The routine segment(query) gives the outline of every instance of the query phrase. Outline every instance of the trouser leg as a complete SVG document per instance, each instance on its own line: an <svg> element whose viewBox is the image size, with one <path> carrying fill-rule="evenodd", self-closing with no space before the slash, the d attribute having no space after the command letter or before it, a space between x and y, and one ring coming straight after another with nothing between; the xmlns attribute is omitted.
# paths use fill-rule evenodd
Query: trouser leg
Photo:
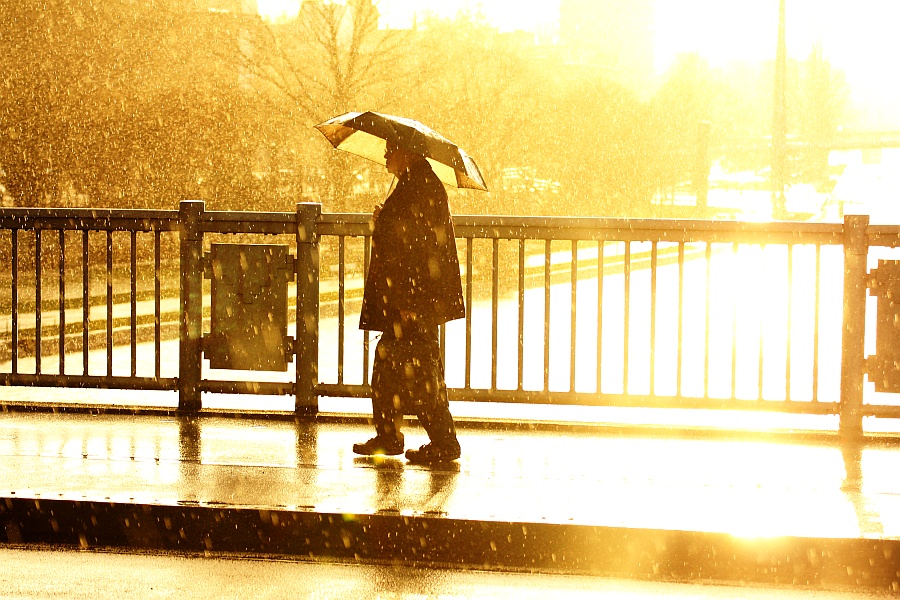
<svg viewBox="0 0 900 600"><path fill-rule="evenodd" d="M421 359L422 373L420 380L426 384L420 393L423 397L413 407L415 414L431 441L437 445L450 448L459 447L453 419L449 409L449 399L446 385L444 368L441 356L437 328L422 328L416 340L419 350L417 354Z"/></svg>
<svg viewBox="0 0 900 600"><path fill-rule="evenodd" d="M425 430L430 440L436 445L445 447L458 449L459 445L452 416L449 409L449 401L446 386L443 380L443 368L441 364L440 388L432 406L418 406L416 413L419 421Z"/></svg>
<svg viewBox="0 0 900 600"><path fill-rule="evenodd" d="M384 334L377 344L371 385L372 393L373 420L377 436L403 440L401 429L403 418L403 411L401 407L401 392L396 374L397 369L394 363L396 359L390 351L390 345L395 341L392 336Z"/></svg>
<svg viewBox="0 0 900 600"><path fill-rule="evenodd" d="M449 402L437 329L420 323L407 323L402 329L402 336L398 338L392 331L385 332L377 344L372 382L373 419L377 435L403 440L401 429L404 414L415 414L430 440L437 445L449 448L459 448L452 415L449 410Z"/></svg>

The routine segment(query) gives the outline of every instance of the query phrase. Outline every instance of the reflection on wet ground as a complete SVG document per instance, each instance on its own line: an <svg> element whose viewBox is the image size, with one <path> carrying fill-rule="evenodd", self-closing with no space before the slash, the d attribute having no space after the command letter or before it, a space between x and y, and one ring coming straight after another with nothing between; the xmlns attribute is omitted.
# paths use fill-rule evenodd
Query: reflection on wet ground
<svg viewBox="0 0 900 600"><path fill-rule="evenodd" d="M458 463L430 468L409 465L401 456L378 459L353 456L350 445L372 435L365 424L311 423L279 420L0 412L0 496L8 497L284 509L327 513L441 517L466 520L567 524L727 533L754 538L783 535L828 538L900 539L900 447L871 445L843 450L836 445L607 435L580 430L542 431L460 428L463 456ZM411 425L406 442L412 448L425 441L424 432Z"/></svg>
<svg viewBox="0 0 900 600"><path fill-rule="evenodd" d="M409 600L414 599L469 600L545 600L549 598L564 598L568 600L655 600L661 598L681 600L720 600L738 598L745 600L835 600L871 599L887 596L871 591L859 592L751 585L693 584L538 573L489 572L481 570L428 569L399 565L370 565L288 561L238 560L223 558L198 560L182 556L0 548L0 559L6 568L0 570L0 588L12 598L46 598L55 590L90 590L91 600L122 600L123 582L127 582L128 596L136 598L288 598Z"/></svg>

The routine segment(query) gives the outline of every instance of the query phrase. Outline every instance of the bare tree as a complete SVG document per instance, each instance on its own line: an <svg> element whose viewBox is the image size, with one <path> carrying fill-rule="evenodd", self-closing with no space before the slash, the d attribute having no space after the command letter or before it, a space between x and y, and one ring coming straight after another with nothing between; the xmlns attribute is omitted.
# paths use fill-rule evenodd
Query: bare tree
<svg viewBox="0 0 900 600"><path fill-rule="evenodd" d="M274 24L259 17L252 17L234 45L230 58L237 61L242 69L263 87L270 86L290 101L305 119L313 123L365 105L382 105L393 95L402 94L401 55L408 41L409 31L379 29L379 12L373 0L347 0L345 4L326 0L305 0L296 19Z"/></svg>
<svg viewBox="0 0 900 600"><path fill-rule="evenodd" d="M305 0L296 19L275 23L257 17L242 17L242 24L224 58L233 61L258 90L279 110L294 115L294 121L306 128L333 116L352 110L385 110L394 98L401 97L410 84L409 74L404 72L403 51L409 39L409 31L379 29L379 10L373 0L348 0L344 3L327 0ZM317 176L318 169L305 169L311 176L303 184L317 189L315 194L335 209L351 208L348 198L354 176L354 160L333 151L324 144L305 153L308 160L323 165L324 177ZM305 135L298 131L297 137L303 139Z"/></svg>
<svg viewBox="0 0 900 600"><path fill-rule="evenodd" d="M425 122L462 147L475 158L491 190L493 211L502 202L506 211L519 213L527 208L515 205L517 198L503 192L502 175L505 169L533 165L530 144L538 137L533 128L541 109L537 100L545 87L534 83L544 79L538 72L531 42L512 35L505 35L476 17L462 14L453 19L427 18L420 23L411 46L414 50L408 58L410 68L426 76L402 101L403 113ZM488 209L482 192L461 191L453 197L454 210L477 213Z"/></svg>
<svg viewBox="0 0 900 600"><path fill-rule="evenodd" d="M0 53L0 162L7 175L4 185L13 201L20 205L93 204L141 207L172 203L187 197L204 197L223 208L244 207L266 195L253 173L255 153L272 127L263 121L269 116L256 108L256 97L241 85L235 73L219 66L212 51L229 21L215 11L187 9L175 0L156 0L153 6L121 0L99 3L88 0L59 0L38 8L31 2L0 1L0 38L5 52Z"/></svg>

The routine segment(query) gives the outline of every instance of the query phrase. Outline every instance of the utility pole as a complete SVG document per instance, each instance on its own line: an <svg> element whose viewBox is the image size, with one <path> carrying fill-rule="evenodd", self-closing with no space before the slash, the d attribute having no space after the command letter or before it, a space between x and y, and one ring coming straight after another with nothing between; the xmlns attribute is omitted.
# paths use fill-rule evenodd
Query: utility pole
<svg viewBox="0 0 900 600"><path fill-rule="evenodd" d="M773 214L775 218L783 217L785 209L785 199L784 195L787 178L786 141L786 73L787 61L786 57L785 10L786 0L779 0L779 15L778 36L775 67L773 124L772 139L772 156L771 175Z"/></svg>

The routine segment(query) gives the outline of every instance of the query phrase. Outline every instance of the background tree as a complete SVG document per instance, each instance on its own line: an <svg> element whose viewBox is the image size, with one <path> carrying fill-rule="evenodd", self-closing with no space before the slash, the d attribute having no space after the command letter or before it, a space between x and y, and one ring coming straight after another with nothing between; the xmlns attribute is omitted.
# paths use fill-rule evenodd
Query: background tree
<svg viewBox="0 0 900 600"><path fill-rule="evenodd" d="M246 28L221 55L251 78L262 95L269 98L273 107L293 121L290 126L295 137L303 141L305 165L324 165L321 169L293 165L303 178L301 183L312 197L324 201L327 210L359 209L350 200L351 189L361 172L367 172L367 167L342 153L332 151L318 133L312 132L312 125L352 110L386 109L395 98L401 98L420 81L415 72L402 70L402 56L408 42L409 32L379 29L378 5L371 0L348 0L344 3L321 0L305 0L296 19L280 23L271 23L256 16L244 19Z"/></svg>
<svg viewBox="0 0 900 600"><path fill-rule="evenodd" d="M816 45L801 68L799 108L799 130L802 141L807 145L803 158L804 179L820 185L825 185L828 181L828 150L846 117L849 100L848 88L843 73L833 68L825 56L821 45Z"/></svg>
<svg viewBox="0 0 900 600"><path fill-rule="evenodd" d="M376 110L420 119L458 143L476 158L491 188L491 195L451 190L455 212L653 216L651 199L691 180L697 156L698 122L710 122L710 148L732 148L720 156L739 170L768 167L765 137L770 134L772 95L770 66L714 70L696 56L681 57L649 103L608 80L599 66L570 63L556 45L537 45L526 33L502 34L477 17L465 14L453 20L427 19L404 31L379 29L378 5L371 0L304 0L299 18L273 24L241 10L241 0L182 1L48 0L40 5L0 0L0 161L9 198L21 205L74 204L133 207L170 206L184 198L205 198L213 208L290 209L300 199L323 201L326 211L366 211L383 199L390 177L372 163L334 150L311 125L348 110ZM826 148L843 117L847 94L841 73L831 68L818 49L804 64L790 63L791 98L790 131L811 140L805 175L817 181L827 179Z"/></svg>
<svg viewBox="0 0 900 600"><path fill-rule="evenodd" d="M243 87L235 73L218 69L212 50L227 30L218 12L185 10L174 0L147 5L118 0L99 3L82 0L55 0L38 9L31 3L3 2L0 22L8 51L0 59L4 73L0 112L0 160L9 174L7 186L15 202L22 205L75 204L118 206L150 206L190 198L207 198L214 207L246 207L249 199L264 197L253 174L255 149L264 142L259 117L266 113L254 107L255 95Z"/></svg>
<svg viewBox="0 0 900 600"><path fill-rule="evenodd" d="M503 34L471 15L462 15L453 20L431 19L421 22L408 55L414 55L420 70L431 76L403 102L403 112L427 122L471 153L477 160L491 190L489 198L477 192L455 191L453 201L456 212L530 214L623 214L647 199L648 187L643 183L646 146L643 142L644 108L624 89L607 81L595 67L564 65L550 46L536 46L528 34Z"/></svg>
<svg viewBox="0 0 900 600"><path fill-rule="evenodd" d="M543 147L542 155L553 179L560 182L562 212L578 215L637 215L648 203L653 189L647 178L647 109L622 87L598 75L579 73L556 83L553 95L542 114L541 126Z"/></svg>
<svg viewBox="0 0 900 600"><path fill-rule="evenodd" d="M397 103L399 112L427 123L475 157L491 192L489 203L483 193L464 190L453 191L454 211L470 213L499 212L519 212L538 208L521 204L523 199L503 189L503 175L506 168L533 164L532 150L539 133L534 131L534 120L539 111L539 101L534 91L539 88L540 74L527 50L515 36L505 35L470 15L462 14L453 20L430 18L420 23L408 47L405 70L427 75Z"/></svg>
<svg viewBox="0 0 900 600"><path fill-rule="evenodd" d="M709 64L696 55L690 54L680 56L669 72L665 82L651 101L653 162L650 173L660 196L673 200L676 186L690 178L695 157L698 123L705 120L716 126L721 122L712 115L717 90Z"/></svg>
<svg viewBox="0 0 900 600"><path fill-rule="evenodd" d="M650 102L651 117L648 129L651 161L648 174L657 189L657 196L672 201L677 188L693 181L696 172L701 135L708 135L708 161L717 161L734 170L761 171L771 165L770 145L772 105L772 79L771 66L733 65L724 69L712 69L706 61L695 55L684 55L679 57L666 75L664 82ZM789 74L789 81L795 80L794 74Z"/></svg>
<svg viewBox="0 0 900 600"><path fill-rule="evenodd" d="M95 65L101 65L98 71L109 71L107 49L113 45L106 35L90 39L84 33L92 29L105 31L101 24L105 14L88 2L54 3L41 7L31 3L5 1L0 9L0 30L3 37L3 89L0 100L0 159L9 173L7 184L10 194L21 203L40 206L65 188L68 172L74 169L77 154L67 141L89 128L98 111L96 96L103 90L106 79L95 73Z"/></svg>

